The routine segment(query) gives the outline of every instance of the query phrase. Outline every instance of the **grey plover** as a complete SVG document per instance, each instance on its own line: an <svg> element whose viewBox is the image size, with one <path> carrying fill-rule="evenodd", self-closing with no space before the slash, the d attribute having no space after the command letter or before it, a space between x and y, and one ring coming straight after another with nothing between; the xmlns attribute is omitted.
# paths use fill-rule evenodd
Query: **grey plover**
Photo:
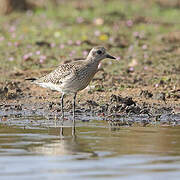
<svg viewBox="0 0 180 180"><path fill-rule="evenodd" d="M78 91L82 90L87 87L90 82L98 70L98 66L101 60L106 59L104 58L117 59L107 53L105 48L103 47L94 47L89 53L86 59L85 60L81 60L70 62L72 63L63 64L56 68L55 70L48 74L38 79L36 79L30 78L25 80L31 80L36 84L45 88L50 88L50 89L58 91L62 93L61 98L61 105L62 117L64 120L64 107L63 103L64 95L70 93L74 94L73 101L73 123L75 123L75 110L76 96Z"/></svg>

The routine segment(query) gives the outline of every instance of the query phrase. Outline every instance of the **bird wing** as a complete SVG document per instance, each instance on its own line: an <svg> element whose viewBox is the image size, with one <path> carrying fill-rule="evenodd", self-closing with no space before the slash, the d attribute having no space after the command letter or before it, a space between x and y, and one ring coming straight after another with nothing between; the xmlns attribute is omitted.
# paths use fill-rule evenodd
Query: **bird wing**
<svg viewBox="0 0 180 180"><path fill-rule="evenodd" d="M46 83L50 82L54 84L62 84L64 80L66 80L70 78L75 75L77 71L80 67L80 62L76 61L73 63L63 64L61 65L53 71L50 73L44 76L37 80L36 79L36 83Z"/></svg>

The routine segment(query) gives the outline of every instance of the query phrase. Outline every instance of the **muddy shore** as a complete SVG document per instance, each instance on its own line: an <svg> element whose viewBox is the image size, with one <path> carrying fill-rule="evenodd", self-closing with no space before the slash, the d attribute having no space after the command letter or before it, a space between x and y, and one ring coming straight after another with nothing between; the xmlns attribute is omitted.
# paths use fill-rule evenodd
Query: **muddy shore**
<svg viewBox="0 0 180 180"><path fill-rule="evenodd" d="M76 111L78 120L82 120L85 116L89 117L89 120L94 117L107 121L114 126L141 126L174 125L180 125L180 89L168 90L167 84L160 84L160 87L154 88L150 86L143 86L138 84L143 84L143 78L140 83L138 82L133 83L138 87L132 88L126 88L123 90L116 90L116 84L119 80L117 76L113 76L103 71L102 71L94 78L92 83L84 90L78 93L77 102L77 107ZM60 94L57 92L42 88L24 80L27 77L31 76L36 77L40 74L44 74L48 72L24 72L13 74L16 78L7 82L1 83L1 87L0 96L1 100L0 107L0 111L1 121L6 121L7 117L12 116L40 116L52 118L60 118L61 114L60 99ZM71 119L72 109L72 99L71 95L65 96L65 108L67 119ZM128 79L132 78L131 81L135 81L132 74L128 76L121 77L122 84ZM92 84L96 81L96 85ZM109 88L113 88L113 90L109 90Z"/></svg>

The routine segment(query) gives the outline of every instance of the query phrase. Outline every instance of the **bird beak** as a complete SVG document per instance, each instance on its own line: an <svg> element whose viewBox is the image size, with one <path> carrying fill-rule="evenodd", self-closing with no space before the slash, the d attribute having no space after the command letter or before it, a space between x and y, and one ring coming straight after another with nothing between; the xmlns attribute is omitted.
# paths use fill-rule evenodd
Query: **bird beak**
<svg viewBox="0 0 180 180"><path fill-rule="evenodd" d="M106 58L115 59L116 59L116 58L108 54L107 53Z"/></svg>

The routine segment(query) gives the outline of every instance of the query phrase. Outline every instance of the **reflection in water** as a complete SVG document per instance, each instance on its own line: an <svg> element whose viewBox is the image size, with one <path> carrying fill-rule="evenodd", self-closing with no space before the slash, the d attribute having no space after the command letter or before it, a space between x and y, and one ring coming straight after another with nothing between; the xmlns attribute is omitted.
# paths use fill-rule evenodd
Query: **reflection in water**
<svg viewBox="0 0 180 180"><path fill-rule="evenodd" d="M75 121L73 121L72 129L72 133L71 133L74 138L76 136L76 132ZM60 137L63 137L64 135L64 127L62 122L62 126L60 128Z"/></svg>
<svg viewBox="0 0 180 180"><path fill-rule="evenodd" d="M40 145L29 148L30 151L35 152L38 154L49 155L71 155L79 154L81 155L86 154L86 157L88 154L88 157L96 157L97 155L98 154L94 153L90 147L87 147L87 144L81 140L81 138L75 135L75 131L73 129L71 132L68 130L72 128L65 128L65 127L61 129L60 130L61 133L63 130L63 137L62 134L60 135L59 139L48 141ZM70 135L73 134L73 136Z"/></svg>
<svg viewBox="0 0 180 180"><path fill-rule="evenodd" d="M40 126L34 127L24 128L21 118L19 119L20 125L14 126L18 122L12 122L13 126L1 123L0 128L0 172L1 176L8 178L13 176L13 179L25 179L26 176L33 178L34 177L41 179L49 176L51 179L60 178L75 179L96 179L100 178L105 179L111 178L138 179L142 179L165 178L169 175L175 179L180 177L180 127L120 127L120 129L115 131L107 126L109 124L104 121L93 120L88 122L77 121L76 128L76 136L72 136L72 126L67 126L63 128L63 136L60 136L60 128L52 127L47 129L47 123L45 128ZM41 120L36 120L36 123L41 123ZM34 119L30 119L31 123Z"/></svg>

